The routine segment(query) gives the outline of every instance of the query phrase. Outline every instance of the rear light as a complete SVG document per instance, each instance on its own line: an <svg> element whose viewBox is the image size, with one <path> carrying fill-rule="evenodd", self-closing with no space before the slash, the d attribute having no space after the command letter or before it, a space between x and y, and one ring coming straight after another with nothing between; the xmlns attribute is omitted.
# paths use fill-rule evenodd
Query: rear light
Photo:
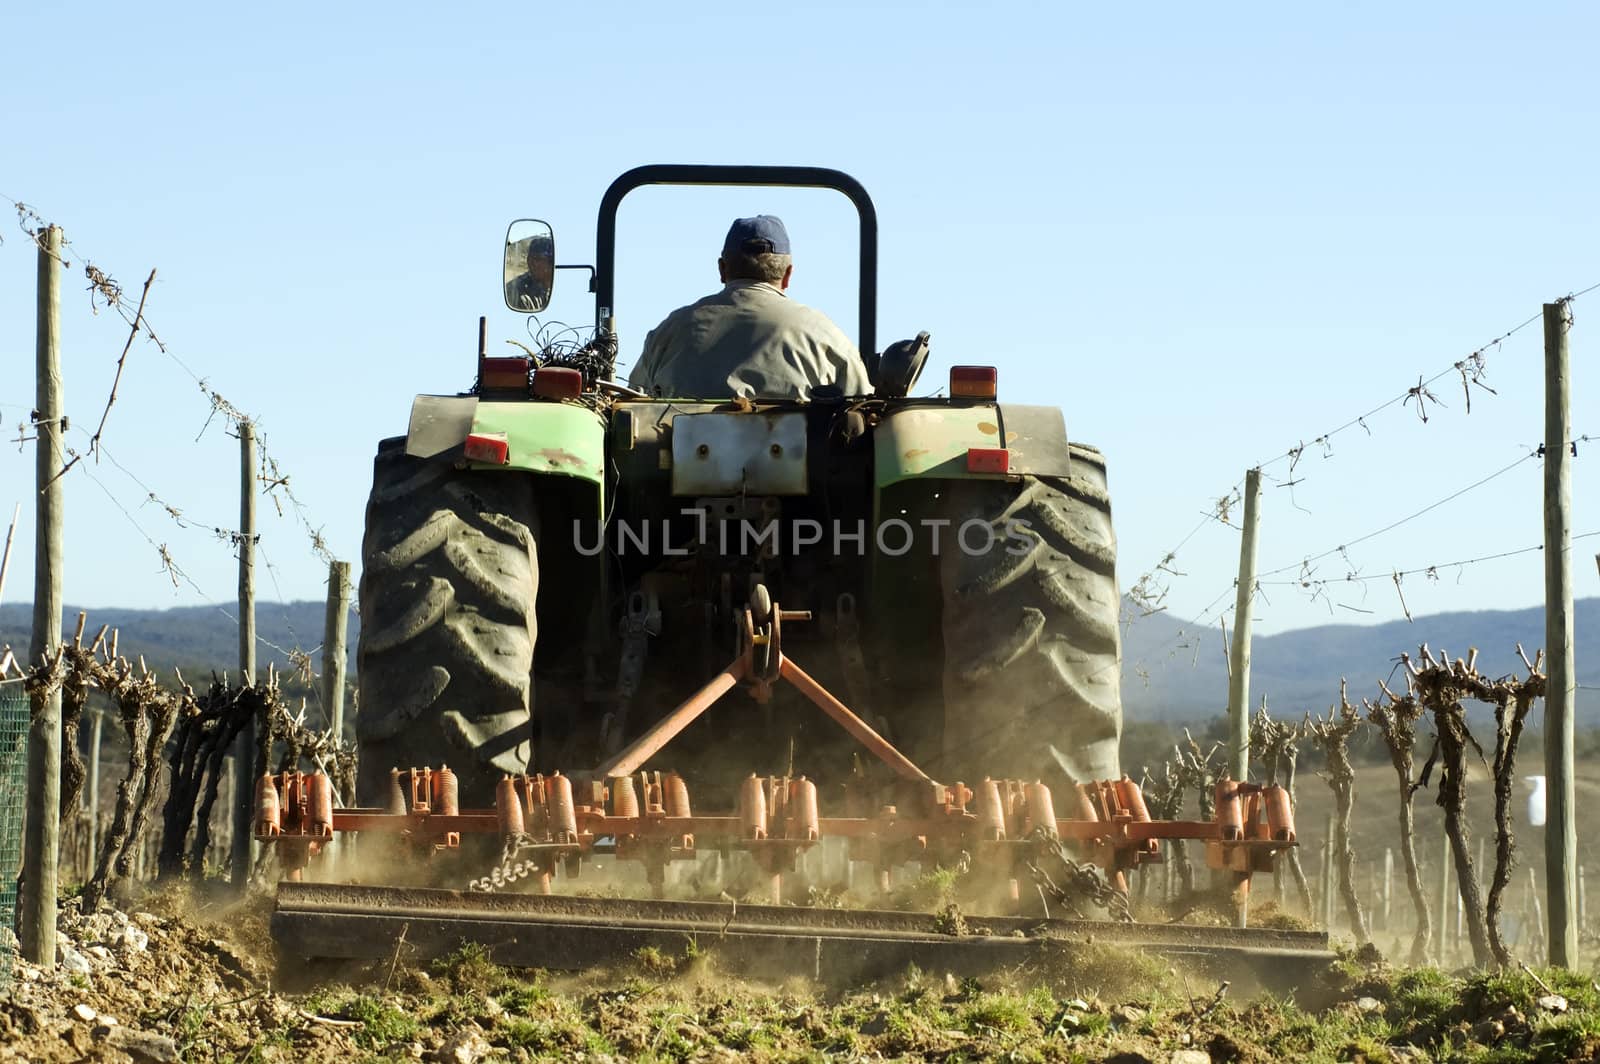
<svg viewBox="0 0 1600 1064"><path fill-rule="evenodd" d="M480 360L480 390L527 390L530 359L520 356L487 357Z"/></svg>
<svg viewBox="0 0 1600 1064"><path fill-rule="evenodd" d="M472 461L496 465L505 465L509 463L509 445L506 433L472 433L466 437L464 448L465 457Z"/></svg>
<svg viewBox="0 0 1600 1064"><path fill-rule="evenodd" d="M581 371L567 367L545 367L537 370L534 375L533 392L535 396L550 399L577 399L581 393L583 386L583 377Z"/></svg>
<svg viewBox="0 0 1600 1064"><path fill-rule="evenodd" d="M1009 451L1004 448L969 448L967 455L967 468L969 473L1009 474Z"/></svg>
<svg viewBox="0 0 1600 1064"><path fill-rule="evenodd" d="M995 399L997 391L997 371L995 367L979 366L953 366L950 372L950 395L954 397L988 399Z"/></svg>

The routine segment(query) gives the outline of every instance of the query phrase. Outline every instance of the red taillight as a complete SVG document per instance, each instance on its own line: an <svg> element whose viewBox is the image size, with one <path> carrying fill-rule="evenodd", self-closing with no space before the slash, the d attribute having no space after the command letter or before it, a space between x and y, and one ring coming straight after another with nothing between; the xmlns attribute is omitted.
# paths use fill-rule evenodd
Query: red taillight
<svg viewBox="0 0 1600 1064"><path fill-rule="evenodd" d="M952 397L991 399L995 398L997 391L997 371L995 367L979 366L954 366L950 372L950 393Z"/></svg>
<svg viewBox="0 0 1600 1064"><path fill-rule="evenodd" d="M509 445L506 433L472 433L467 436L464 446L465 457L469 460L489 464L504 465L509 463Z"/></svg>
<svg viewBox="0 0 1600 1064"><path fill-rule="evenodd" d="M530 366L530 360L522 355L508 357L486 357L480 361L480 390L525 390L528 386L528 377Z"/></svg>
<svg viewBox="0 0 1600 1064"><path fill-rule="evenodd" d="M967 468L969 473L1009 474L1009 451L1004 448L969 448L967 455Z"/></svg>
<svg viewBox="0 0 1600 1064"><path fill-rule="evenodd" d="M537 370L534 375L533 392L535 396L551 399L575 399L581 394L583 386L582 373L577 369L566 367L545 367Z"/></svg>

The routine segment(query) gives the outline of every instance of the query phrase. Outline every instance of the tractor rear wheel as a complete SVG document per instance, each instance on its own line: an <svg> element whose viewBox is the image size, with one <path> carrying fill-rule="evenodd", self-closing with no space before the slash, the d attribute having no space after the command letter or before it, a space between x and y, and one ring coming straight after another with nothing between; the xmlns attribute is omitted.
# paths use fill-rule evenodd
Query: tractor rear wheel
<svg viewBox="0 0 1600 1064"><path fill-rule="evenodd" d="M947 779L1015 778L1083 782L1117 776L1121 725L1119 599L1115 575L1115 549L1104 459L1096 449L1072 444L1069 477L1023 476L1019 482L961 481L944 492L956 539L940 551L943 616L946 769L937 775Z"/></svg>
<svg viewBox="0 0 1600 1064"><path fill-rule="evenodd" d="M389 769L449 764L458 776L462 807L492 804L494 784L503 773L524 771L530 758L530 719L538 566L536 544L538 528L531 478L511 473L457 470L451 462L407 456L404 437L380 443L366 517L359 605L358 683L359 801L364 805L383 805Z"/></svg>

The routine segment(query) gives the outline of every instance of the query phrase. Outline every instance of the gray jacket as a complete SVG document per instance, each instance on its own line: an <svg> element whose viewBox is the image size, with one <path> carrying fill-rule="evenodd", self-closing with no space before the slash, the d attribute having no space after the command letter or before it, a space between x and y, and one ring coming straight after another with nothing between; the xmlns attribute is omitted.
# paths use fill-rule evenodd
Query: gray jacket
<svg viewBox="0 0 1600 1064"><path fill-rule="evenodd" d="M505 285L507 305L514 309L526 311L536 311L547 305L550 297L549 289L530 273L522 273Z"/></svg>
<svg viewBox="0 0 1600 1064"><path fill-rule="evenodd" d="M871 391L862 359L854 344L821 312L789 299L780 289L763 281L737 280L727 283L721 291L673 312L646 337L642 355L628 377L630 386L664 397L718 399L736 396L755 398L808 398L815 385L837 385L846 396L863 396Z"/></svg>

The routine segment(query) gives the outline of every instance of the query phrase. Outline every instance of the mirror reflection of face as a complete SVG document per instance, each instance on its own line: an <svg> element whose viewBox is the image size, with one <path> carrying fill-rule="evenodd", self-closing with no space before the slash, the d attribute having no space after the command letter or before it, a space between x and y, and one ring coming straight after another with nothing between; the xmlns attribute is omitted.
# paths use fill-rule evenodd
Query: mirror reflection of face
<svg viewBox="0 0 1600 1064"><path fill-rule="evenodd" d="M524 219L512 223L507 232L503 266L506 305L511 310L526 313L537 313L548 306L553 288L555 261L553 234L548 224L543 221Z"/></svg>
<svg viewBox="0 0 1600 1064"><path fill-rule="evenodd" d="M548 249L530 245L526 261L526 271L541 285L548 291L553 287L554 267L553 255L548 254Z"/></svg>

